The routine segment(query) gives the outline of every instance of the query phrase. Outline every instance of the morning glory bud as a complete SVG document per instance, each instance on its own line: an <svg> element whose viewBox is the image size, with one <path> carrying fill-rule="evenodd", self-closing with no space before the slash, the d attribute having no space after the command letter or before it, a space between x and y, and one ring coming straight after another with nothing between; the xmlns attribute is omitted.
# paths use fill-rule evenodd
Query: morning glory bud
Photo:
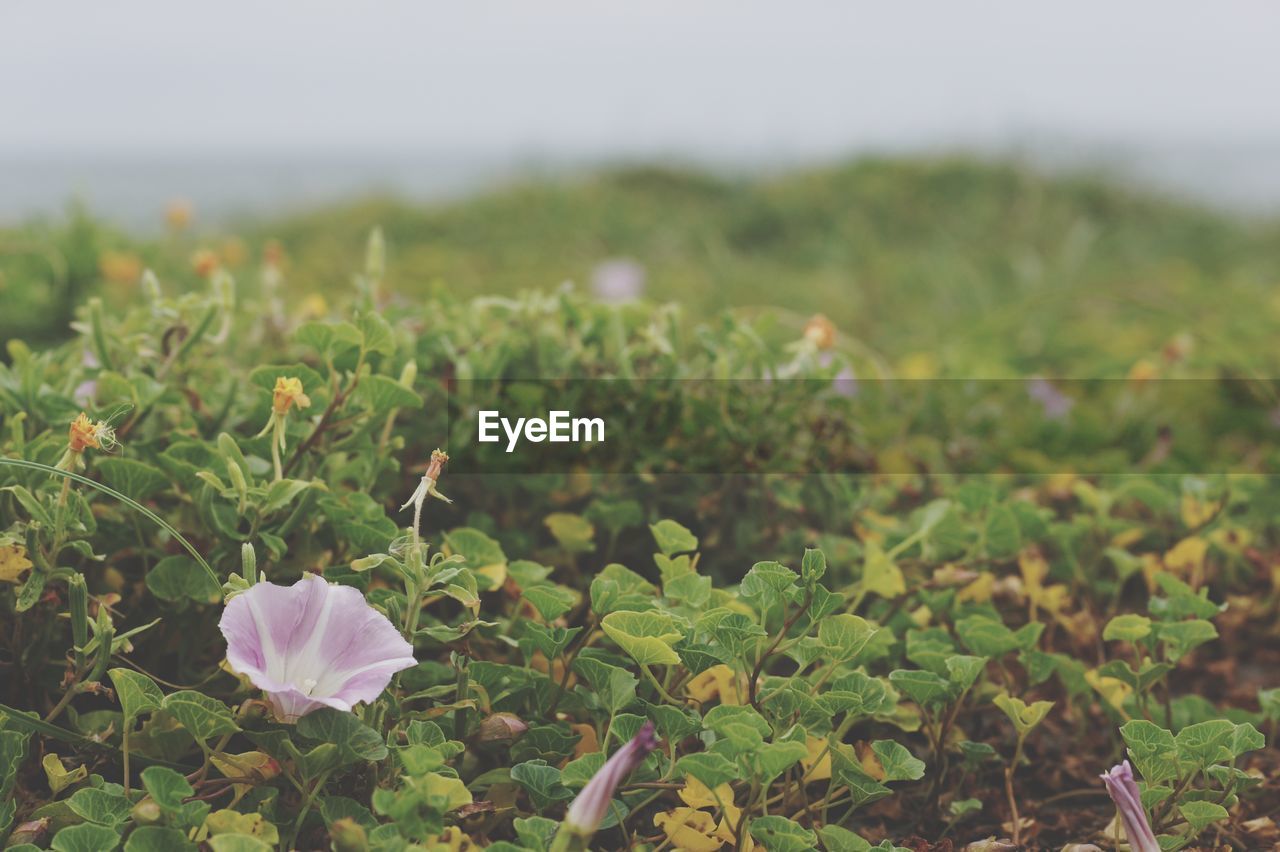
<svg viewBox="0 0 1280 852"><path fill-rule="evenodd" d="M658 744L653 723L646 721L633 739L619 749L588 782L571 804L557 835L553 850L568 849L580 844L585 849L585 842L595 833L606 814L618 787Z"/></svg>
<svg viewBox="0 0 1280 852"><path fill-rule="evenodd" d="M1108 793L1115 804L1124 827L1126 837L1132 852L1160 852L1160 848L1141 802L1140 793L1129 762L1126 760L1100 776L1104 782Z"/></svg>

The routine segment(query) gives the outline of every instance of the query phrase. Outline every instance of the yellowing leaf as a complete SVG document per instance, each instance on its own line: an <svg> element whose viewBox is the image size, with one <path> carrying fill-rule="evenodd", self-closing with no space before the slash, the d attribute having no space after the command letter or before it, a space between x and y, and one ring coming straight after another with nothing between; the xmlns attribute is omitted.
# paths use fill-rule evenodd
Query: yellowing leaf
<svg viewBox="0 0 1280 852"><path fill-rule="evenodd" d="M56 754L48 753L43 759L42 764L51 790L56 795L68 787L88 777L88 771L85 766L79 766L69 772Z"/></svg>
<svg viewBox="0 0 1280 852"><path fill-rule="evenodd" d="M859 515L859 520L854 522L854 530L860 540L866 542L882 543L885 537L886 532L895 528L898 524L894 518L880 514L871 510L865 510Z"/></svg>
<svg viewBox="0 0 1280 852"><path fill-rule="evenodd" d="M1093 669L1086 672L1084 676L1086 681L1099 695L1105 702L1118 711L1124 713L1123 704L1132 691L1132 687L1116 678L1099 675L1097 669Z"/></svg>
<svg viewBox="0 0 1280 852"><path fill-rule="evenodd" d="M34 565L27 557L25 546L19 545L0 546L0 582L17 583L21 575Z"/></svg>
<svg viewBox="0 0 1280 852"><path fill-rule="evenodd" d="M1217 513L1221 507L1220 502L1201 500L1191 493L1184 493L1181 498L1180 511L1183 522L1190 529L1198 528L1209 522Z"/></svg>
<svg viewBox="0 0 1280 852"><path fill-rule="evenodd" d="M428 842L426 848L430 852L467 852L479 848L470 837L457 826L448 826L444 832L433 840Z"/></svg>
<svg viewBox="0 0 1280 852"><path fill-rule="evenodd" d="M1204 564L1209 542L1198 536L1191 536L1180 541L1164 555L1164 564L1167 569L1188 578L1191 585L1196 586L1203 575Z"/></svg>
<svg viewBox="0 0 1280 852"><path fill-rule="evenodd" d="M714 836L717 827L713 814L690 807L680 807L665 813L658 813L653 818L655 826L661 828L674 848L691 852L714 852L722 847L724 840Z"/></svg>
<svg viewBox="0 0 1280 852"><path fill-rule="evenodd" d="M901 379L910 380L926 380L936 378L938 371L937 359L929 352L918 352L906 356L897 364L897 374Z"/></svg>
<svg viewBox="0 0 1280 852"><path fill-rule="evenodd" d="M1110 541L1111 546L1121 549L1126 549L1135 544L1143 538L1146 532L1142 527L1134 527L1115 534Z"/></svg>
<svg viewBox="0 0 1280 852"><path fill-rule="evenodd" d="M280 771L280 765L266 753L256 751L238 754L214 753L209 760L227 778L247 778L265 781L275 777ZM233 793L232 806L252 789L252 783L233 784Z"/></svg>
<svg viewBox="0 0 1280 852"><path fill-rule="evenodd" d="M974 580L957 592L957 602L966 602L985 603L991 600L996 578L994 574L987 572L983 572Z"/></svg>
<svg viewBox="0 0 1280 852"><path fill-rule="evenodd" d="M862 582L864 589L885 598L894 598L906 592L905 580L901 570L875 542L868 542L865 551Z"/></svg>
<svg viewBox="0 0 1280 852"><path fill-rule="evenodd" d="M1252 534L1248 529L1232 527L1230 528L1221 528L1213 530L1208 537L1213 544L1226 551L1237 553L1243 550L1252 542Z"/></svg>
<svg viewBox="0 0 1280 852"><path fill-rule="evenodd" d="M430 796L437 796L446 798L445 811L448 812L473 802L472 795L463 782L457 778L443 775L439 773L431 772L423 776L426 793Z"/></svg>
<svg viewBox="0 0 1280 852"><path fill-rule="evenodd" d="M733 792L730 784L726 783L717 786L714 792L693 775L687 775L684 787L679 791L678 795L689 807L698 808L715 807L733 803Z"/></svg>
<svg viewBox="0 0 1280 852"><path fill-rule="evenodd" d="M1021 699L1010 696L1006 691L993 698L993 703L1003 711L1014 725L1020 736L1023 736L1042 721L1053 706L1053 701L1038 701L1028 704Z"/></svg>
<svg viewBox="0 0 1280 852"><path fill-rule="evenodd" d="M800 763L805 771L805 782L825 780L832 778L832 766L830 750L826 739L809 736L806 741L807 756L800 759Z"/></svg>
<svg viewBox="0 0 1280 852"><path fill-rule="evenodd" d="M580 757L584 755L601 751L596 732L594 727L588 724L574 724L569 726L575 733L579 734L580 738L574 747L574 757Z"/></svg>
<svg viewBox="0 0 1280 852"><path fill-rule="evenodd" d="M686 694L702 704L717 698L722 705L743 705L747 693L745 677L736 673L729 665L720 664L711 667L693 677L685 686Z"/></svg>

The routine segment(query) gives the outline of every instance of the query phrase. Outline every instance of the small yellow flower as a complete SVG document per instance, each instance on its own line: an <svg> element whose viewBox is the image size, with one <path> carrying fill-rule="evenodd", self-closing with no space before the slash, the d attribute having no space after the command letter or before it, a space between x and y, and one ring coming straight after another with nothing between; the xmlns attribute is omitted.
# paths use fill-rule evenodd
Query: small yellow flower
<svg viewBox="0 0 1280 852"><path fill-rule="evenodd" d="M823 314L815 314L807 322L804 328L804 338L812 343L820 350L829 350L835 345L836 329L834 323Z"/></svg>
<svg viewBox="0 0 1280 852"><path fill-rule="evenodd" d="M192 255L191 260L192 269L200 278L209 278L221 265L218 255L213 251L207 248L201 248Z"/></svg>
<svg viewBox="0 0 1280 852"><path fill-rule="evenodd" d="M115 439L114 430L106 423L102 421L91 421L85 412L81 412L72 423L69 429L69 450L74 453L82 453L86 448L101 449L109 449L114 445Z"/></svg>
<svg viewBox="0 0 1280 852"><path fill-rule="evenodd" d="M165 211L165 221L170 228L176 231L182 231L189 227L193 218L194 213L191 203L183 199L175 199L168 204Z"/></svg>
<svg viewBox="0 0 1280 852"><path fill-rule="evenodd" d="M21 545L0 546L0 582L17 583L19 578L24 572L33 567L33 563L27 557L27 552L25 547Z"/></svg>
<svg viewBox="0 0 1280 852"><path fill-rule="evenodd" d="M273 410L276 415L282 416L286 415L291 407L304 409L310 406L311 400L305 393L300 379L293 377L281 377L277 378L273 393Z"/></svg>

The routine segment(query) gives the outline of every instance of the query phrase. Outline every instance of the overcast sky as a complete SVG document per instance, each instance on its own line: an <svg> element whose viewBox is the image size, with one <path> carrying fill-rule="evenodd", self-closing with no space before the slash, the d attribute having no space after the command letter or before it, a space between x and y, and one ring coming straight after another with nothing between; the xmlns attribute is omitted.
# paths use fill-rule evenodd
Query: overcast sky
<svg viewBox="0 0 1280 852"><path fill-rule="evenodd" d="M87 152L396 149L613 153L655 150L810 155L875 145L964 142L1046 131L1106 142L1267 143L1280 140L1280 2L1113 2L855 2L708 0L465 2L406 0L323 2L84 0L77 2L4 2L0 14L0 152L66 150Z"/></svg>

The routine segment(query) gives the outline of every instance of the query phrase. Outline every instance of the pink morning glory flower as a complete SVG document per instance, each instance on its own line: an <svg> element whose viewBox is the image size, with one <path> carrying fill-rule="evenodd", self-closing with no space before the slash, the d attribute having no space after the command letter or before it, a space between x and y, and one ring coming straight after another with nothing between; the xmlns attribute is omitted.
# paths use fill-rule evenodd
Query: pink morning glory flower
<svg viewBox="0 0 1280 852"><path fill-rule="evenodd" d="M1124 827L1126 837L1132 852L1160 852L1160 848L1141 802L1140 793L1129 762L1125 760L1100 776L1106 785L1107 791L1115 804Z"/></svg>
<svg viewBox="0 0 1280 852"><path fill-rule="evenodd" d="M368 604L358 589L330 584L319 576L310 573L290 587L262 582L230 598L219 625L228 645L227 660L232 669L264 691L277 716L284 722L295 722L299 717L326 706L349 712L356 703L374 701L396 672L416 665L412 647L385 616Z"/></svg>
<svg viewBox="0 0 1280 852"><path fill-rule="evenodd" d="M596 774L591 778L571 804L565 817L562 830L569 836L588 838L595 833L606 814L617 788L635 768L639 766L648 754L659 745L652 722L646 721L634 737L610 757Z"/></svg>

